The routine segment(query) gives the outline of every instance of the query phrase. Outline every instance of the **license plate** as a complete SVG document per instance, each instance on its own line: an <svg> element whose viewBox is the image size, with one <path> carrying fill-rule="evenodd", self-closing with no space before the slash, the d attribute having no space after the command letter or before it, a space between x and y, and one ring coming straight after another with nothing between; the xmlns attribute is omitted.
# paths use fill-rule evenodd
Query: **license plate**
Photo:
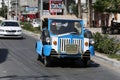
<svg viewBox="0 0 120 80"><path fill-rule="evenodd" d="M12 32L7 32L7 34L11 35L15 34Z"/></svg>
<svg viewBox="0 0 120 80"><path fill-rule="evenodd" d="M69 54L77 54L78 52L78 46L74 44L69 44L71 45L66 45L66 53Z"/></svg>

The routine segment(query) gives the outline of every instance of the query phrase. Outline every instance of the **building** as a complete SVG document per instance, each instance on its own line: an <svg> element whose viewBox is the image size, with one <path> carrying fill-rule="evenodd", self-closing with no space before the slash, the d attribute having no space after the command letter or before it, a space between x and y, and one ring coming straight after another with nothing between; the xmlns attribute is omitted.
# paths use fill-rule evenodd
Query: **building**
<svg viewBox="0 0 120 80"><path fill-rule="evenodd" d="M9 18L9 14L11 13L9 13L11 10L11 3L10 5L11 0L0 0L0 8L5 7L3 6L7 6L7 10L8 10L7 14L7 18Z"/></svg>
<svg viewBox="0 0 120 80"><path fill-rule="evenodd" d="M10 15L12 19L20 19L22 13L23 14L34 13L34 11L38 11L38 0L12 0L10 1L11 7Z"/></svg>
<svg viewBox="0 0 120 80"><path fill-rule="evenodd" d="M30 18L30 20L31 20L38 17L37 15L38 11L38 1L40 0L20 0L19 5L20 5L20 9L21 19L23 21L28 19L26 18ZM23 2L24 2L24 3L23 4Z"/></svg>
<svg viewBox="0 0 120 80"><path fill-rule="evenodd" d="M0 8L2 8L2 4L6 5L7 7L10 3L8 2L11 0L0 0Z"/></svg>
<svg viewBox="0 0 120 80"><path fill-rule="evenodd" d="M15 18L17 19L18 17L21 18L21 14L24 18L30 17L32 19L37 17L35 17L37 12L39 14L36 16L39 16L40 10L40 2L41 0L8 0L4 0L6 1L5 3L9 8L8 7L9 11L9 16L10 14L11 18L15 19ZM67 14L71 13L71 12L70 8L71 4L75 4L76 2L76 5L78 0L69 0L69 3L68 0L62 0L63 4L62 2L62 12L57 12L57 15L62 14ZM86 21L86 25L89 21L89 15L90 13L88 11L88 6L86 6L90 4L86 4L88 3L86 2L90 0L81 0L82 6L81 10L83 11L81 12L82 14L83 19ZM49 12L50 7L49 5L49 1L51 0L43 0L41 1L43 1L43 14L45 15L52 14L50 13ZM9 4L6 3L10 2L9 3ZM28 15L30 16L25 16ZM91 0L93 1L95 0ZM92 19L94 19L93 17Z"/></svg>

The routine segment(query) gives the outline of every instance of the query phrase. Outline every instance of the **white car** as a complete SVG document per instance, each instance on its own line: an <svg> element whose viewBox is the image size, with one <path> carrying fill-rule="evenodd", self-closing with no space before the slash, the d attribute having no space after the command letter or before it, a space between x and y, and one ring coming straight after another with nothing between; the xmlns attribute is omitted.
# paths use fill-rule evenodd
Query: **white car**
<svg viewBox="0 0 120 80"><path fill-rule="evenodd" d="M40 25L40 20L38 19L33 19L32 23L31 23L33 27L39 27Z"/></svg>
<svg viewBox="0 0 120 80"><path fill-rule="evenodd" d="M18 21L12 20L3 20L0 25L0 37L4 37L17 38L22 38L22 29Z"/></svg>

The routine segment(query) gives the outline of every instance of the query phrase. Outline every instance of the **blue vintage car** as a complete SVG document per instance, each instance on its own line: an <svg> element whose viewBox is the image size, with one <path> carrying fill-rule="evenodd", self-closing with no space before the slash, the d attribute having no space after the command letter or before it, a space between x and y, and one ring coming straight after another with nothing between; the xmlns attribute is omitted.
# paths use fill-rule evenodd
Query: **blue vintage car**
<svg viewBox="0 0 120 80"><path fill-rule="evenodd" d="M55 16L49 16L45 17L44 15L43 21L42 34L41 32L40 41L39 39L36 43L36 51L38 55L38 60L42 60L44 62L45 66L51 66L52 59L53 60L54 60L53 58L63 59L63 58L75 60L79 60L83 61L84 64L87 65L89 61L91 56L94 56L94 45L93 47L94 41L90 35L87 35L90 31L84 29L84 21L76 18L77 17L67 16L57 16L53 15Z"/></svg>

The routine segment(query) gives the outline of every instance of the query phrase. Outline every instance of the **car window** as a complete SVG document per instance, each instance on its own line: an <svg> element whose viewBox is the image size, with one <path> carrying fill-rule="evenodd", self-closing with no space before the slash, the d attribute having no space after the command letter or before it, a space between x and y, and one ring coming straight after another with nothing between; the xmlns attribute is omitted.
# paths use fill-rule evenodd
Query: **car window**
<svg viewBox="0 0 120 80"><path fill-rule="evenodd" d="M16 26L16 27L20 25L16 22L3 22L2 21L1 26Z"/></svg>
<svg viewBox="0 0 120 80"><path fill-rule="evenodd" d="M89 38L93 38L92 32L88 30L85 30L84 37Z"/></svg>
<svg viewBox="0 0 120 80"><path fill-rule="evenodd" d="M58 34L56 35L60 34L71 33L79 34L77 35L81 34L81 31L82 27L79 21L61 21L57 20L59 21L55 20L57 21L53 20L51 24L51 28L50 29L53 34Z"/></svg>

